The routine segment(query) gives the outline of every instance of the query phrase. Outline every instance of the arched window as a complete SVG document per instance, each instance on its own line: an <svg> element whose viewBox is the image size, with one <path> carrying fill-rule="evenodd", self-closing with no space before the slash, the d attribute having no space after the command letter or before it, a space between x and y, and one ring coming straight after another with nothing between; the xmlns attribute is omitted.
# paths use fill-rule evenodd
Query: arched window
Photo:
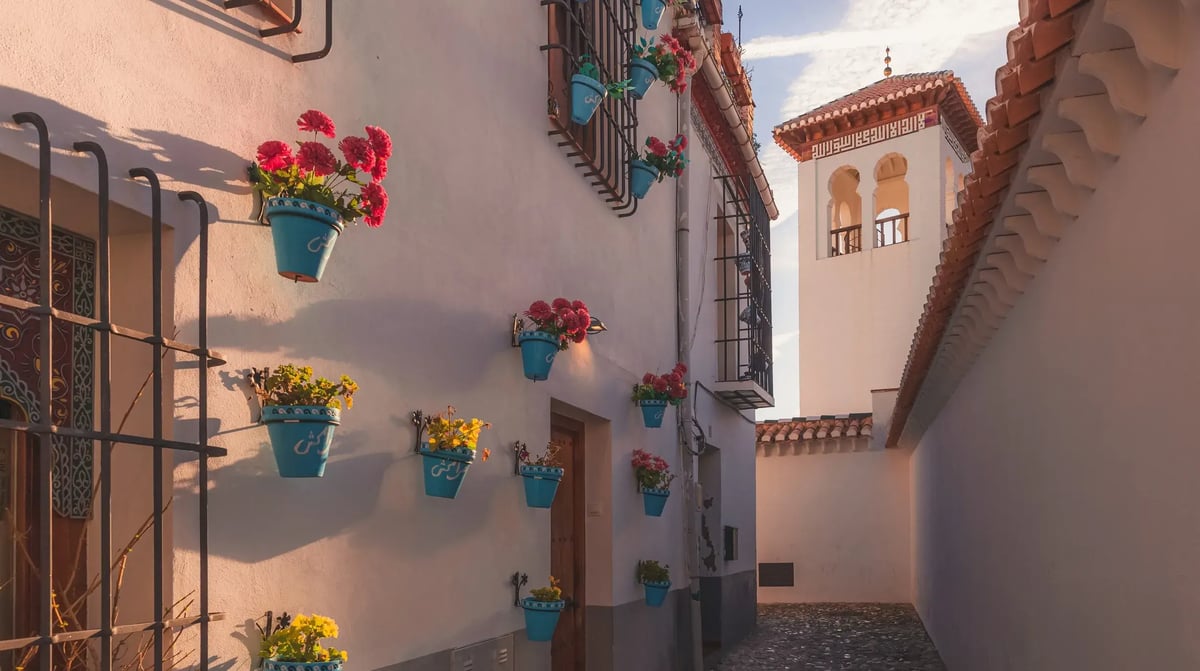
<svg viewBox="0 0 1200 671"><path fill-rule="evenodd" d="M862 198L858 191L861 179L860 172L851 166L843 166L835 170L829 181L830 200L829 205L829 216L830 256L837 256L861 251Z"/></svg>
<svg viewBox="0 0 1200 671"><path fill-rule="evenodd" d="M904 156L898 153L889 153L880 159L875 167L876 188L874 194L875 247L882 247L907 241L909 237L908 227L909 207L909 189L906 181L907 161Z"/></svg>

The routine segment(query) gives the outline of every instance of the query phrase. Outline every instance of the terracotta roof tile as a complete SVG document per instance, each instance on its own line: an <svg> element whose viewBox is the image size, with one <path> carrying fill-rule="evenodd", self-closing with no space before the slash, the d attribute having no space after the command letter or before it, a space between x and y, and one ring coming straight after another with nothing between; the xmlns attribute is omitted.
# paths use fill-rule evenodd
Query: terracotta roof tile
<svg viewBox="0 0 1200 671"><path fill-rule="evenodd" d="M871 436L873 422L871 413L858 413L842 416L827 416L804 418L794 418L790 420L768 420L756 423L756 442L761 443L773 443L789 441L802 441L846 437Z"/></svg>
<svg viewBox="0 0 1200 671"><path fill-rule="evenodd" d="M1040 119L1040 101L1035 92L1053 83L1057 65L1056 55L1074 40L1072 10L1092 0L1027 0L1022 3L1021 23L1008 36L1009 62L999 68L996 75L997 95L986 103L988 120L978 132L979 148L971 154L972 172L965 180L938 266L913 340L898 394L887 441L888 447L897 445L955 308L964 293L979 252L994 223L994 214L1011 187L1011 181L1025 144L1030 140L1033 125Z"/></svg>
<svg viewBox="0 0 1200 671"><path fill-rule="evenodd" d="M982 123L981 117L960 79L951 70L925 73L903 74L885 78L816 108L777 126L774 132L776 142L798 160L806 160L806 146L815 140L871 124L885 118L901 116L937 105L943 112L943 122L951 127L968 152L976 150L976 130ZM1053 38L1053 33L1047 33L1047 39Z"/></svg>

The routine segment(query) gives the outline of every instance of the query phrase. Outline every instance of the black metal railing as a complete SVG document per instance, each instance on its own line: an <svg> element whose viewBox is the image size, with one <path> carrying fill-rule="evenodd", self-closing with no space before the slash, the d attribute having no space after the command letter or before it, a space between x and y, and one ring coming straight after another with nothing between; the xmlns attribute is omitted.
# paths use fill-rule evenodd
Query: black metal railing
<svg viewBox="0 0 1200 671"><path fill-rule="evenodd" d="M752 381L769 394L773 394L771 286L770 219L757 188L749 176L721 176L716 178L721 189L722 207L716 218L722 233L718 239L718 278L721 294L715 299L719 306L718 357L718 382Z"/></svg>
<svg viewBox="0 0 1200 671"><path fill-rule="evenodd" d="M325 0L325 20L324 43L322 48L314 51L293 55L291 59L293 63L299 63L322 59L330 53L333 40L333 0ZM264 38L299 32L303 14L303 0L293 0L290 19L287 23L276 27L259 30L260 37ZM262 0L225 0L223 5L225 9L230 9L249 6L265 6L277 15L287 15L275 3Z"/></svg>
<svg viewBox="0 0 1200 671"><path fill-rule="evenodd" d="M55 242L68 232L57 233L51 219L52 149L45 121L35 113L23 112L11 117L17 124L34 128L39 151L38 172L39 205L37 217L20 215L36 232L34 290L0 293L0 309L37 324L39 338L33 349L38 361L35 384L25 399L6 399L23 408L0 420L0 428L24 437L22 451L31 454L29 508L17 523L33 541L31 551L17 560L30 564L21 577L25 585L13 586L23 626L0 636L0 656L25 662L28 671L75 671L82 668L113 671L114 639L132 634L146 635L153 662L144 668L160 671L173 665L172 632L197 625L199 632L197 669L208 670L208 624L223 617L209 611L208 568L208 458L226 454L224 449L208 446L208 368L224 363L220 355L207 349L208 213L206 202L195 192L178 193L179 200L195 202L199 213L198 346L188 345L166 337L163 331L163 240L162 193L156 173L143 167L129 171L129 178L147 184L151 200L152 334L111 323L109 192L110 177L104 150L95 141L76 142L71 149L94 156L98 166L96 274L80 280L90 285L94 278L99 308L98 319L88 310L55 304L54 297L62 289L54 273L61 265ZM98 477L87 471L85 485L98 504L100 542L94 587L98 592L99 617L64 621L61 607L66 599L86 597L61 587L62 574L55 571L51 532L65 522L55 510L56 462L54 451L56 436L80 439L97 448L100 461ZM113 448L119 445L152 449L153 473L151 484L154 511L147 517L145 532L152 533L154 620L118 625L114 606L120 589L113 549ZM199 613L182 617L166 599L164 568L170 557L164 521L168 502L164 488L166 454L192 453L198 461L198 495L199 583L195 588ZM123 427L112 428L112 338L150 345L154 360L150 383L153 391L153 429L150 437L123 432ZM194 442L167 438L163 427L164 359L169 351L198 358L198 434ZM98 346L97 399L92 400L90 380L80 380L87 393L73 390L55 373L56 358L64 355L54 336L63 326L92 333ZM53 409L62 395L74 393L97 405L98 425L74 426L60 422ZM63 661L69 645L90 647L70 663ZM12 350L3 350L4 364L11 367ZM98 621L98 628L88 628L89 621Z"/></svg>
<svg viewBox="0 0 1200 671"><path fill-rule="evenodd" d="M608 95L588 124L574 124L570 118L571 79L578 71L585 54L598 69L604 84L628 79L627 66L635 43L637 27L636 7L633 0L541 0L549 15L548 41L540 49L547 54L549 75L547 113L552 128L548 133L589 182L619 216L631 216L637 210L637 200L633 198L629 186L629 160L638 154L636 101L628 96L618 99Z"/></svg>
<svg viewBox="0 0 1200 671"><path fill-rule="evenodd" d="M862 225L857 225L830 230L830 256L839 256L861 251L862 247L861 238Z"/></svg>
<svg viewBox="0 0 1200 671"><path fill-rule="evenodd" d="M879 219L875 221L875 248L884 247L908 241L908 225L909 213L904 213L893 216Z"/></svg>

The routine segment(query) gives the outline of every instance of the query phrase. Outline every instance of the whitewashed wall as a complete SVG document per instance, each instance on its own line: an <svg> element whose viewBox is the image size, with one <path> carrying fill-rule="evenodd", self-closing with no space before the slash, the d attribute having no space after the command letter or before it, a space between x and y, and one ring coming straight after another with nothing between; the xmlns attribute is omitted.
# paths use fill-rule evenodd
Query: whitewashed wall
<svg viewBox="0 0 1200 671"><path fill-rule="evenodd" d="M309 2L304 35L261 40L249 15L202 0L121 1L99 4L18 0L8 6L1 52L0 111L37 111L47 119L56 148L90 137L107 147L114 175L143 164L158 170L167 190L197 189L211 203L210 344L230 359L210 377L213 442L230 450L210 476L211 605L228 616L212 628L213 661L239 668L248 659L247 623L267 610L316 611L337 618L356 669L375 668L523 628L521 611L512 607L508 576L519 569L536 580L549 572L549 515L525 507L508 448L515 439L539 446L547 441L552 400L596 417L588 444L611 455L610 489L588 493L590 562L588 605L614 606L642 599L631 573L641 557L683 566L682 498L678 490L661 519L643 517L627 460L636 447L679 461L674 430L646 431L628 397L630 385L647 370L665 370L675 362L674 183L657 184L634 218L617 219L546 135L545 9L539 6L365 2L337 4L332 54L322 61L293 66L286 56L318 47L322 11ZM393 204L383 229L352 228L341 237L323 281L316 285L290 284L275 274L269 229L250 222L255 210L244 172L259 141L296 138L294 117L311 107L330 113L342 134L374 123L390 131L396 146L387 185ZM321 374L351 374L364 390L339 429L324 480L278 479L265 433L238 378L246 369L288 361L312 364ZM493 449L494 461L475 464L457 501L425 498L408 415L414 409L434 411L448 404L495 423L481 444ZM611 329L558 358L550 382L535 384L522 378L518 352L508 347L509 316L537 298L582 298ZM196 340L194 207L166 197L164 215L175 229L176 321L182 340ZM195 465L175 468L174 590L181 594L196 587L197 568ZM642 128L661 137L675 134L675 97L659 86L639 109ZM725 445L752 443L751 425L710 403L701 412ZM58 153L55 174L90 189L95 179L91 159ZM0 152L32 164L31 133L0 126ZM142 213L149 209L145 191L123 179L113 181L113 200ZM711 376L712 334L702 328L694 350L695 369ZM179 370L174 397L196 394L195 371ZM176 409L176 430L195 430L194 408ZM743 462L730 476L752 483L753 471ZM709 293L692 307L713 309Z"/></svg>

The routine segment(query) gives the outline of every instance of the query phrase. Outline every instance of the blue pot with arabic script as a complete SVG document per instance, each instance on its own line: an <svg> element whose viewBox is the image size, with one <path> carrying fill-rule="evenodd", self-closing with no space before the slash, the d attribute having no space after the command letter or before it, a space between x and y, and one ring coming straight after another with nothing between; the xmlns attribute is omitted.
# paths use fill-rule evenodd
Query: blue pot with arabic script
<svg viewBox="0 0 1200 671"><path fill-rule="evenodd" d="M322 662L291 662L281 661L274 659L265 659L263 663L262 671L343 671L343 663L341 660Z"/></svg>
<svg viewBox="0 0 1200 671"><path fill-rule="evenodd" d="M455 498L475 457L475 450L467 448L451 448L432 450L427 443L423 443L420 451L424 464L424 488L427 496L451 499Z"/></svg>
<svg viewBox="0 0 1200 671"><path fill-rule="evenodd" d="M535 381L543 381L548 379L554 359L559 351L560 337L556 335L540 331L526 331L519 334L518 341L521 349L524 374L526 378Z"/></svg>
<svg viewBox="0 0 1200 671"><path fill-rule="evenodd" d="M261 421L266 424L277 466L281 477L288 478L306 478L323 476L335 428L340 422L340 409L336 407L314 406L280 406L268 405L263 408Z"/></svg>
<svg viewBox="0 0 1200 671"><path fill-rule="evenodd" d="M669 593L671 584L669 581L659 582L643 581L645 603L652 607L661 607L665 601Z"/></svg>
<svg viewBox="0 0 1200 671"><path fill-rule="evenodd" d="M652 85L659 77L659 71L652 62L643 58L633 58L629 64L629 77L631 81L629 93L635 99L642 99Z"/></svg>
<svg viewBox="0 0 1200 671"><path fill-rule="evenodd" d="M646 196L650 188L658 178L659 174L659 170L648 163L640 159L634 159L630 161L631 175L631 191L635 198L641 199Z"/></svg>
<svg viewBox="0 0 1200 671"><path fill-rule="evenodd" d="M525 614L527 636L530 641L539 642L551 641L561 613L566 604L565 600L547 601L539 601L531 597L527 597L520 601Z"/></svg>
<svg viewBox="0 0 1200 671"><path fill-rule="evenodd" d="M668 402L666 400L652 399L642 399L637 401L637 405L641 408L643 416L644 426L647 428L659 428L662 426Z"/></svg>
<svg viewBox="0 0 1200 671"><path fill-rule="evenodd" d="M607 90L601 82L592 77L581 74L574 74L571 80L571 121L577 124L584 125L589 123L599 106L607 95Z"/></svg>
<svg viewBox="0 0 1200 671"><path fill-rule="evenodd" d="M641 0L642 18L642 25L648 30L656 30L659 24L666 7L666 0Z"/></svg>
<svg viewBox="0 0 1200 671"><path fill-rule="evenodd" d="M328 206L302 199L287 197L277 197L266 200L265 217L271 226L278 274L298 282L319 282L337 239L346 224L337 212Z"/></svg>
<svg viewBox="0 0 1200 671"><path fill-rule="evenodd" d="M546 509L551 508L557 489L565 471L560 467L533 465L522 464L519 468L524 484L526 502L529 507Z"/></svg>

